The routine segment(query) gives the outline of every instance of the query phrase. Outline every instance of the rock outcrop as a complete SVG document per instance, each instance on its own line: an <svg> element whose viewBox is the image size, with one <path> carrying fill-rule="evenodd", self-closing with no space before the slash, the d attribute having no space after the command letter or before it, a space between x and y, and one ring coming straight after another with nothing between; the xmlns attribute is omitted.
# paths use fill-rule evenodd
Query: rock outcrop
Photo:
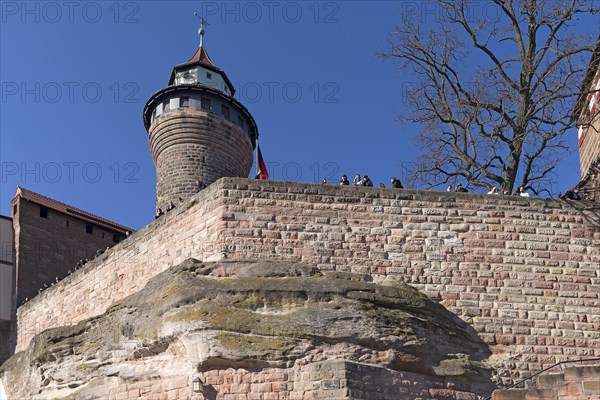
<svg viewBox="0 0 600 400"><path fill-rule="evenodd" d="M109 308L103 315L80 322L76 325L47 330L37 335L26 350L15 355L0 368L0 377L10 398L46 399L169 398L203 398L192 390L192 379L201 378L205 399L302 399L306 398L399 399L409 398L474 399L479 395L489 395L495 386L491 379L491 369L484 364L490 352L468 325L412 287L392 280L374 285L368 275L321 271L304 265L281 262L234 262L202 263L191 259L156 276L141 290Z"/></svg>

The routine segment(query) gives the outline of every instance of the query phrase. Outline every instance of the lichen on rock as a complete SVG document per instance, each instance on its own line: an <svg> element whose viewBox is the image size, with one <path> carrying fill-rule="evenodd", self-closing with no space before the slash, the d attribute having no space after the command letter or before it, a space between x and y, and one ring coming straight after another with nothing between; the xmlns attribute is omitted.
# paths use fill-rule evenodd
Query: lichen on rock
<svg viewBox="0 0 600 400"><path fill-rule="evenodd" d="M229 262L205 263L191 259L156 276L141 290L109 308L104 314L71 326L48 330L37 335L27 350L14 356L1 367L0 376L10 396L17 398L70 398L107 398L121 385L143 380L160 380L179 375L187 376L216 369L241 369L288 368L329 360L343 360L376 366L393 371L404 371L428 377L468 382L473 391L489 390L492 386L489 370L480 362L487 357L487 348L465 323L412 287L401 283L375 284L365 275L321 271L303 264L280 262Z"/></svg>

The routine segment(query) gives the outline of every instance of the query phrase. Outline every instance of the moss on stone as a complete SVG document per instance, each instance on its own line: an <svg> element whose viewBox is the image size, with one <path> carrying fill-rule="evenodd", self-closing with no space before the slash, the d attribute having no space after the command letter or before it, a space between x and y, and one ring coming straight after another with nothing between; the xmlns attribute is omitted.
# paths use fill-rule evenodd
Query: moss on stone
<svg viewBox="0 0 600 400"><path fill-rule="evenodd" d="M165 318L165 320L171 322L182 322L207 321L212 329L243 333L250 333L272 335L276 332L278 335L289 335L293 337L301 337L306 336L311 333L309 327L298 323L293 313L287 314L261 314L250 310L231 307L217 307L205 304L200 305L196 304Z"/></svg>
<svg viewBox="0 0 600 400"><path fill-rule="evenodd" d="M90 362L82 363L78 365L77 364L77 368L85 369L88 368L96 367L99 365L98 361L93 361L95 362Z"/></svg>
<svg viewBox="0 0 600 400"><path fill-rule="evenodd" d="M25 361L16 357L8 362L12 369L25 362L41 371L59 370L70 361L72 381L91 382L96 377L123 376L115 365L125 360L150 362L185 354L198 361L198 371L228 368L258 369L287 366L296 361L332 357L357 362L373 363L394 370L441 376L463 382L486 382L486 370L477 362L470 361L468 354L475 360L484 358L474 342L465 342L460 320L413 288L401 283L385 286L369 282L367 276L348 273L321 273L308 267L295 264L259 262L223 263L199 263L190 261L171 268L151 279L143 289L116 304L103 315L82 322L76 326L52 329L36 336ZM89 391L96 390L90 386L81 393L76 392L69 398L84 398ZM29 380L36 386L38 380Z"/></svg>
<svg viewBox="0 0 600 400"><path fill-rule="evenodd" d="M269 336L247 335L234 334L229 332L220 332L217 337L221 344L228 349L243 353L250 352L265 356L273 355L274 356L279 356L282 354L290 353L296 346L297 342L288 338Z"/></svg>

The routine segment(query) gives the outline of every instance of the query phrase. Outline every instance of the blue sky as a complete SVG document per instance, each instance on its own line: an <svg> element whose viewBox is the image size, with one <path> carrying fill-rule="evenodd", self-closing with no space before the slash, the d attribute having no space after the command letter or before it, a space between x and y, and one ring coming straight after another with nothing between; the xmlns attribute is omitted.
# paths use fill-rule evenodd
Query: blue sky
<svg viewBox="0 0 600 400"><path fill-rule="evenodd" d="M395 65L376 58L376 51L385 49L389 33L398 22L401 9L421 2L363 1L323 1L171 2L161 1L105 2L1 2L0 63L1 98L0 103L0 214L10 215L9 204L17 184L138 230L154 219L155 177L141 114L147 98L167 84L173 65L188 61L198 44L196 11L209 21L204 43L214 63L225 71L238 90L236 96L251 111L259 127L261 148L273 179L308 182L337 181L340 175L368 174L376 185L395 176L405 180L417 151L414 141L418 126L404 126L395 121L403 109L403 88L407 83ZM559 190L573 185L579 178L578 156L576 152L560 165ZM577 148L575 129L569 138L573 149ZM424 24L433 17L424 15ZM589 31L598 32L592 23Z"/></svg>

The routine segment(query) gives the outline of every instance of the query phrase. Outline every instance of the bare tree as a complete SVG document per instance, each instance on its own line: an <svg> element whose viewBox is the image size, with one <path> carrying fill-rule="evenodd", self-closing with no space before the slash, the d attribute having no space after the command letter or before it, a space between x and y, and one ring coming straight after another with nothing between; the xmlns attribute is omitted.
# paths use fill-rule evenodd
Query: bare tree
<svg viewBox="0 0 600 400"><path fill-rule="evenodd" d="M593 49L593 42L599 30L596 15L599 7L590 0L494 0L483 4L494 7L493 11L480 12L473 6L479 4L464 0L435 0L438 10L434 23L423 27L413 13L402 13L402 20L389 39L390 50L381 53L381 57L398 61L411 80L404 93L410 110L401 117L401 121L421 123L423 128L418 137L423 153L418 159L416 172L412 178L413 184L430 188L462 180L468 181L471 186L490 189L498 185L502 191L512 192L519 185L538 193L548 190L559 156L569 150L563 134L575 125L571 114ZM594 32L594 36L575 33L584 29L574 29L581 16Z"/></svg>

